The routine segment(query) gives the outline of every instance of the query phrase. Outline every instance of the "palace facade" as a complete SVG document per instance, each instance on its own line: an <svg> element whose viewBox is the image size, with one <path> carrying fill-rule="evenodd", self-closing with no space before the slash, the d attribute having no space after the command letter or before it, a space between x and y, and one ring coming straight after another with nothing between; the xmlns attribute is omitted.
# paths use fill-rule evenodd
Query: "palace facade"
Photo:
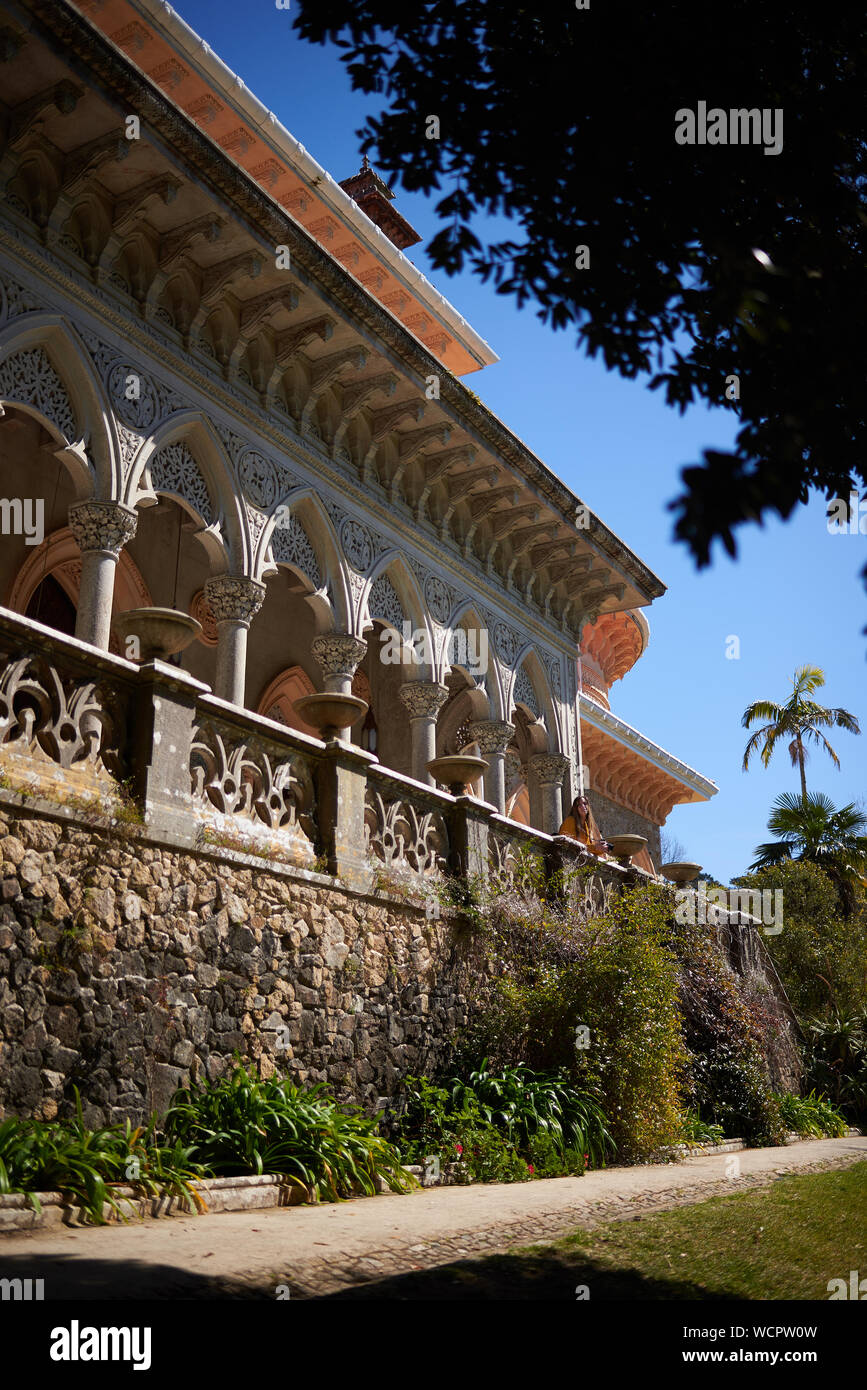
<svg viewBox="0 0 867 1390"><path fill-rule="evenodd" d="M706 800L717 788L610 711L609 690L642 656L650 635L644 612L665 586L476 396L465 383L497 357L406 256L418 237L370 166L337 184L170 8L154 0L4 0L0 26L3 143L0 164L0 490L3 500L0 595L7 614L4 741L68 768L94 762L96 780L110 767L105 682L134 698L136 657L113 620L126 611L159 606L193 615L201 632L170 664L152 663L152 680L192 713L171 803L256 820L278 832L288 821L272 811L291 798L291 827L317 846L300 773L280 781L274 771L281 752L319 757L318 731L299 716L294 701L319 689L360 695L369 710L349 734L361 766L440 809L452 801L427 771L433 757L474 749L488 764L478 794L494 821L554 836L579 784L580 763L602 835L637 831L649 840L639 866L658 868L660 828L675 803ZM404 809L396 819L366 772L365 833L381 858L423 863L426 834ZM13 669L17 651L48 663L53 632L81 690L89 654L103 684L81 717L67 685L60 701L48 675ZM27 682L42 692L27 726ZM64 718L77 752L62 763Z"/></svg>

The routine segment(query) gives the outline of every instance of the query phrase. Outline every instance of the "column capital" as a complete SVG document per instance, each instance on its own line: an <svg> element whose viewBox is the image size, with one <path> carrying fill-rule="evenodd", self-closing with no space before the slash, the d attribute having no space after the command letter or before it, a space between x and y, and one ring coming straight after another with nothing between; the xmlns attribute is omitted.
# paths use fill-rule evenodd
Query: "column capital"
<svg viewBox="0 0 867 1390"><path fill-rule="evenodd" d="M498 753L504 753L515 733L515 726L505 721L493 720L482 720L470 723L469 730L471 738L478 743L481 754Z"/></svg>
<svg viewBox="0 0 867 1390"><path fill-rule="evenodd" d="M207 579L204 588L204 595L216 622L228 621L241 622L247 628L262 606L266 592L263 584L247 576L223 574Z"/></svg>
<svg viewBox="0 0 867 1390"><path fill-rule="evenodd" d="M409 681L399 688L399 696L409 712L411 718L435 718L450 694L446 687L435 682L417 681Z"/></svg>
<svg viewBox="0 0 867 1390"><path fill-rule="evenodd" d="M327 633L315 637L311 644L311 651L319 666L326 681L330 679L341 679L351 682L357 668L365 656L368 643L363 639L350 634L336 633Z"/></svg>
<svg viewBox="0 0 867 1390"><path fill-rule="evenodd" d="M135 535L137 524L137 511L113 500L89 499L72 505L68 512L70 530L82 553L96 551L112 554L116 560L122 549Z"/></svg>
<svg viewBox="0 0 867 1390"><path fill-rule="evenodd" d="M570 761L565 755L557 753L540 753L531 757L529 765L541 786L559 786L566 772L570 766Z"/></svg>

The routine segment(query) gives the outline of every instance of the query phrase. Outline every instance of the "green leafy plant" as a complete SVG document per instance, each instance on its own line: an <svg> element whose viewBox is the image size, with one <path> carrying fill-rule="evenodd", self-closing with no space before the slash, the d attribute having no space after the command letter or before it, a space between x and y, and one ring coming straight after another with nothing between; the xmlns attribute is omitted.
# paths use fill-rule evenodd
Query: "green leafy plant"
<svg viewBox="0 0 867 1390"><path fill-rule="evenodd" d="M406 1077L402 1088L399 1117L395 1124L396 1142L409 1162L423 1162L435 1154L443 1165L453 1164L456 1181L513 1181L583 1172L588 1163L601 1167L615 1150L604 1114L595 1096L581 1093L561 1075L540 1075L521 1065L494 1072L484 1063L464 1077L451 1077L438 1086L425 1077Z"/></svg>
<svg viewBox="0 0 867 1390"><path fill-rule="evenodd" d="M0 1124L0 1193L23 1192L30 1195L32 1207L41 1210L35 1192L48 1190L61 1192L95 1223L103 1224L106 1204L117 1216L124 1217L117 1188L127 1186L138 1196L171 1195L182 1198L200 1212L206 1207L193 1182L205 1174L201 1164L193 1161L193 1147L174 1140L167 1144L158 1142L154 1120L147 1126L133 1128L128 1119L124 1125L91 1129L84 1124L80 1099L76 1090L76 1117L71 1120L47 1122L11 1117Z"/></svg>
<svg viewBox="0 0 867 1390"><path fill-rule="evenodd" d="M835 1012L830 1018L811 1018L806 1024L807 1047L806 1054L808 1079L814 1086L855 1123L863 1126L867 1121L867 1013L846 1015Z"/></svg>
<svg viewBox="0 0 867 1390"><path fill-rule="evenodd" d="M456 1079L451 1083L453 1100L459 1109L471 1096L487 1121L502 1130L522 1153L536 1135L546 1135L561 1154L569 1147L590 1155L595 1167L604 1166L606 1156L613 1152L614 1146L601 1105L594 1096L580 1091L562 1075L543 1075L522 1064L502 1068L499 1073L492 1072L486 1058L477 1069L470 1072L467 1081Z"/></svg>
<svg viewBox="0 0 867 1390"><path fill-rule="evenodd" d="M777 1096L781 1117L788 1130L804 1135L819 1137L844 1137L849 1127L844 1117L825 1097L817 1095L814 1089L806 1097L790 1093Z"/></svg>
<svg viewBox="0 0 867 1390"><path fill-rule="evenodd" d="M225 1078L175 1092L163 1126L169 1139L194 1146L199 1158L217 1175L276 1172L309 1187L318 1197L334 1201L358 1191L372 1196L380 1178L395 1192L407 1191L415 1181L403 1171L398 1150L377 1132L377 1122L354 1107L340 1105L320 1084L304 1090L285 1078L258 1079L239 1062Z"/></svg>
<svg viewBox="0 0 867 1390"><path fill-rule="evenodd" d="M682 1128L682 1142L687 1144L718 1143L722 1142L724 1138L723 1129L721 1125L711 1123L702 1118L698 1111L688 1110L684 1113Z"/></svg>

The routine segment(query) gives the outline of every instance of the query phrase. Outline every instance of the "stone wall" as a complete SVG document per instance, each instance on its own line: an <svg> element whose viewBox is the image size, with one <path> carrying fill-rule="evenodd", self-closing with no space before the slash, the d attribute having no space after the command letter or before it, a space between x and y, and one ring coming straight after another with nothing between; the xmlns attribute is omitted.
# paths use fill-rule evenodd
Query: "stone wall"
<svg viewBox="0 0 867 1390"><path fill-rule="evenodd" d="M48 1118L71 1113L77 1086L90 1124L143 1118L163 1111L174 1089L194 1079L219 1077L239 1052L263 1076L285 1071L300 1083L326 1082L338 1096L375 1108L407 1073L430 1073L447 1064L468 1014L469 985L486 967L485 945L456 923L401 898L387 873L378 892L354 890L317 871L284 867L224 848L193 849L153 837L138 824L108 828L82 822L80 813L49 813L0 802L0 1119L5 1112ZM755 976L778 1014L779 1035L768 1063L782 1075L795 1055L790 1011L757 932L739 929L724 945L736 973Z"/></svg>
<svg viewBox="0 0 867 1390"><path fill-rule="evenodd" d="M0 1111L48 1117L69 1112L77 1084L90 1122L112 1121L162 1110L175 1087L195 1076L218 1076L238 1050L265 1075L286 1068L296 1081L326 1081L340 1094L371 1104L394 1089L396 1075L428 1069L444 1058L465 1016L461 955L452 927L412 906L340 890L319 874L293 875L149 845L138 839L8 810L0 812Z"/></svg>

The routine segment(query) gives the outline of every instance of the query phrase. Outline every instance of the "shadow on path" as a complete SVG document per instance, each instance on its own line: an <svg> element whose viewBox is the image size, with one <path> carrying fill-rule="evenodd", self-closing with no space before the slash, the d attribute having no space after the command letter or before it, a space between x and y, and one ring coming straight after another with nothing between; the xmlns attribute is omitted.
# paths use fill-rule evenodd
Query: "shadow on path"
<svg viewBox="0 0 867 1390"><path fill-rule="evenodd" d="M724 1301L727 1297L688 1282L647 1277L634 1270L611 1269L580 1255L548 1251L539 1254L487 1256L378 1280L319 1297L317 1301L353 1300L482 1301L577 1301L579 1286L586 1286L591 1301L664 1301L699 1300Z"/></svg>
<svg viewBox="0 0 867 1390"><path fill-rule="evenodd" d="M176 1266L60 1255L40 1259L24 1253L0 1259L0 1276L7 1279L43 1278L46 1302L65 1301L275 1301L277 1284L282 1281L290 1287L292 1300L317 1301L351 1300L480 1301L577 1301L576 1287L586 1285L592 1301L658 1301L705 1300L722 1301L723 1297L687 1281L651 1279L633 1270L612 1270L577 1253L546 1251L542 1253L496 1255L458 1261L428 1269L371 1280L359 1273L355 1285L327 1294L306 1293L293 1284L291 1271L261 1277L256 1284L184 1270Z"/></svg>

